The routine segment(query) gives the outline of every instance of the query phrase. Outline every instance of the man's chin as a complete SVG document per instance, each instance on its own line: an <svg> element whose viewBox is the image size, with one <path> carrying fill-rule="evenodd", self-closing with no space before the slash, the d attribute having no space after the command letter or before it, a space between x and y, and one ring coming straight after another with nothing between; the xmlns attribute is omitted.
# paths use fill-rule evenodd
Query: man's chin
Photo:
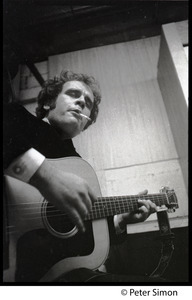
<svg viewBox="0 0 192 300"><path fill-rule="evenodd" d="M80 127L79 121L74 117L70 117L69 119L65 119L65 122L60 123L58 124L54 124L52 123L53 126L57 131L62 138L72 138L78 135L83 130Z"/></svg>
<svg viewBox="0 0 192 300"><path fill-rule="evenodd" d="M73 138L80 134L81 130L80 130L79 126L70 125L68 126L63 130L62 129L62 133L63 137L68 138Z"/></svg>

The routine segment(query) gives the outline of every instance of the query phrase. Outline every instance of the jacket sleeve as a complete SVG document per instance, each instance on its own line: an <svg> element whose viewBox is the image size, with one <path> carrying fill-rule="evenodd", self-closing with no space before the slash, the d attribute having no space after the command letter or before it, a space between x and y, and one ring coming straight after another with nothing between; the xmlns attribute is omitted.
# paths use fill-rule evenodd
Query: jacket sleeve
<svg viewBox="0 0 192 300"><path fill-rule="evenodd" d="M29 126L29 120L28 113L25 108L17 104L10 103L12 104L5 104L3 108L3 165L6 169L12 161L20 155L29 150L32 146L30 139L30 135L28 130Z"/></svg>

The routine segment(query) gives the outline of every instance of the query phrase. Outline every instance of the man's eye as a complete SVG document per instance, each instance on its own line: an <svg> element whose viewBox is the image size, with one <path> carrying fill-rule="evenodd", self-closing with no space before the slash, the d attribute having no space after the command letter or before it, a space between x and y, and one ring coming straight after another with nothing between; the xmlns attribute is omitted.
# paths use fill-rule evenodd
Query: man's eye
<svg viewBox="0 0 192 300"><path fill-rule="evenodd" d="M93 108L93 104L91 100L88 98L86 100L86 104L87 108L92 109Z"/></svg>
<svg viewBox="0 0 192 300"><path fill-rule="evenodd" d="M75 91L71 91L69 94L70 96L75 97L76 97L76 93L77 94Z"/></svg>
<svg viewBox="0 0 192 300"><path fill-rule="evenodd" d="M75 91L71 90L67 92L68 95L74 98L79 98L81 94L79 92L74 90Z"/></svg>

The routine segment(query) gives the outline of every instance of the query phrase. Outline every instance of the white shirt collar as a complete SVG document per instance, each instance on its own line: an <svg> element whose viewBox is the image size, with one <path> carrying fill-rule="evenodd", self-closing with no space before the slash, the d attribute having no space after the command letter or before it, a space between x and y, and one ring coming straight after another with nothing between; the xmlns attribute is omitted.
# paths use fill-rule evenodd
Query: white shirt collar
<svg viewBox="0 0 192 300"><path fill-rule="evenodd" d="M43 121L48 123L49 124L51 123L49 121L46 117L42 119Z"/></svg>

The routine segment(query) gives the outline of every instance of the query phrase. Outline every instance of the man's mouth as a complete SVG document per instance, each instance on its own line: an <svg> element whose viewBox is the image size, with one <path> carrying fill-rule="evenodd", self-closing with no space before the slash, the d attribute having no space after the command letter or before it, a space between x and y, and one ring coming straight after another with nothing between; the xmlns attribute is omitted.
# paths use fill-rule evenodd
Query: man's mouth
<svg viewBox="0 0 192 300"><path fill-rule="evenodd" d="M78 116L78 118L82 118L80 114L82 112L80 110L76 109L72 109L68 111L72 113L76 116Z"/></svg>
<svg viewBox="0 0 192 300"><path fill-rule="evenodd" d="M77 114L78 118L82 119L82 117L89 121L92 121L91 118L90 118L87 116L83 114L82 114L81 110L77 109L72 109L74 110L70 110L70 112L75 113L76 116Z"/></svg>
<svg viewBox="0 0 192 300"><path fill-rule="evenodd" d="M77 109L72 109L69 111L75 112L79 114L81 113L81 110Z"/></svg>

